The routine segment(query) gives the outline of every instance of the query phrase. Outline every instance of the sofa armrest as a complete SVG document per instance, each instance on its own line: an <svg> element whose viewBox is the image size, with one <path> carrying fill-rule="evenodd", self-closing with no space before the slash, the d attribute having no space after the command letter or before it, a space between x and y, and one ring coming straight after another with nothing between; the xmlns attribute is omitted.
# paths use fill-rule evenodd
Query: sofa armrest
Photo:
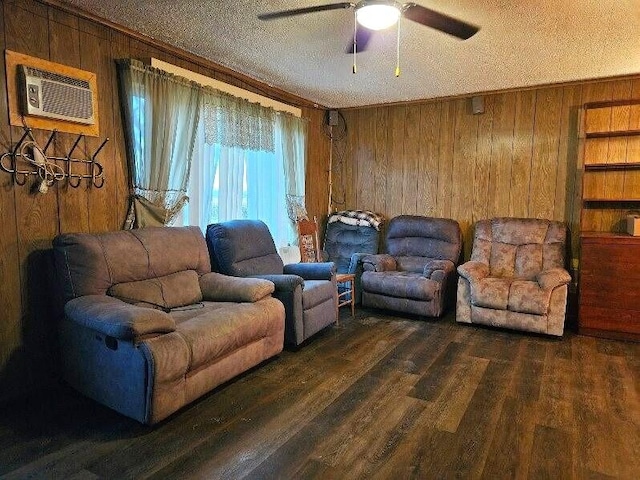
<svg viewBox="0 0 640 480"><path fill-rule="evenodd" d="M464 278L469 281L475 281L479 280L488 276L490 271L489 266L483 263L476 261L469 261L457 267L458 274Z"/></svg>
<svg viewBox="0 0 640 480"><path fill-rule="evenodd" d="M557 287L562 285L569 284L571 280L569 273L563 268L553 268L541 272L535 277L540 287L545 290L551 290Z"/></svg>
<svg viewBox="0 0 640 480"><path fill-rule="evenodd" d="M123 340L130 340L142 335L157 333L167 333L175 331L176 326L172 317L162 310L142 307L126 303L116 298L105 295L88 295L75 298L65 304L65 314L69 320L109 336Z"/></svg>
<svg viewBox="0 0 640 480"><path fill-rule="evenodd" d="M304 283L304 279L298 275L286 274L267 274L263 275L257 275L250 277L244 277L249 278L262 279L267 280L273 283L275 287L275 292L288 291L292 291L299 286L303 287Z"/></svg>
<svg viewBox="0 0 640 480"><path fill-rule="evenodd" d="M322 262L320 263L297 263L284 265L284 273L298 275L306 280L331 280L335 274L336 270L334 262Z"/></svg>
<svg viewBox="0 0 640 480"><path fill-rule="evenodd" d="M273 293L275 289L274 283L265 279L241 277L234 277L214 272L204 274L199 277L199 282L204 300L236 302L255 302Z"/></svg>
<svg viewBox="0 0 640 480"><path fill-rule="evenodd" d="M442 281L449 275L455 271L455 266L453 262L449 260L429 260L425 265L423 272L423 277L438 281Z"/></svg>
<svg viewBox="0 0 640 480"><path fill-rule="evenodd" d="M389 271L393 271L397 270L397 263L394 257L390 255L386 254L377 254L373 255L367 255L362 258L362 262L364 271L371 271L378 272Z"/></svg>

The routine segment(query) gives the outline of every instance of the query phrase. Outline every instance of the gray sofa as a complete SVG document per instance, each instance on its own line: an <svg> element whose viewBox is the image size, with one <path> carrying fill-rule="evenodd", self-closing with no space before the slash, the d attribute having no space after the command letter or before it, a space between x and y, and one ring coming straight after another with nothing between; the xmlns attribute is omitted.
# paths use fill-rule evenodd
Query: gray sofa
<svg viewBox="0 0 640 480"><path fill-rule="evenodd" d="M337 288L335 276L335 266L332 262L316 263L302 263L283 265L283 261L277 252L274 241L265 223L258 220L233 220L225 222L209 225L205 234L214 270L229 275L241 277L257 277L267 279L275 283L274 296L283 302L286 311L285 330L285 345L297 346L326 327L337 322Z"/></svg>
<svg viewBox="0 0 640 480"><path fill-rule="evenodd" d="M211 271L205 239L198 227L171 228L160 227L98 234L63 234L53 240L57 274L65 297L64 317L60 322L62 372L66 381L82 393L125 415L147 424L154 424L215 387L280 352L283 348L284 310L282 303L271 297L275 285L267 280L231 278Z"/></svg>
<svg viewBox="0 0 640 480"><path fill-rule="evenodd" d="M439 317L452 302L455 291L456 264L458 264L462 248L462 235L458 224L455 220L420 216L401 215L390 220L386 240L387 254L367 255L362 259L364 271L362 275L362 306L380 308L427 317Z"/></svg>
<svg viewBox="0 0 640 480"><path fill-rule="evenodd" d="M518 218L496 218L476 222L471 260L458 267L459 274L456 316L458 322L488 325L559 336L563 335L568 288L571 278L565 267L565 254L567 229L564 223L550 220Z"/></svg>

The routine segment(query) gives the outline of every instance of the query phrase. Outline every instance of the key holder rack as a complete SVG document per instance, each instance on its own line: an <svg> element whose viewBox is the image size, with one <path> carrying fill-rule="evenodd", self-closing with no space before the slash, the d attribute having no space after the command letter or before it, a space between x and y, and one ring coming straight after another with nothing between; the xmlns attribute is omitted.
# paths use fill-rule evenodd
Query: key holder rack
<svg viewBox="0 0 640 480"><path fill-rule="evenodd" d="M39 176L41 180L39 191L44 194L54 183L66 180L69 186L76 188L80 186L83 179L87 180L89 187L102 188L104 184L104 170L102 165L95 160L110 138L105 139L89 159L74 158L73 154L85 134L80 134L66 156L48 156L46 152L54 140L57 134L57 130L53 130L44 148L40 147L33 136L31 128L25 127L23 135L12 150L3 154L0 158L0 168L13 176L14 183L18 185L24 185L29 175ZM84 168L73 168L83 166Z"/></svg>

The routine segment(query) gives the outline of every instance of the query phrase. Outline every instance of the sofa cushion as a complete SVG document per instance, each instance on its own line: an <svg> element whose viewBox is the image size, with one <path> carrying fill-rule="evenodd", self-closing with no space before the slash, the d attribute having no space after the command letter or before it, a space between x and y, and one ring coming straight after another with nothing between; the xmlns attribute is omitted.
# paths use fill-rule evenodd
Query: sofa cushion
<svg viewBox="0 0 640 480"><path fill-rule="evenodd" d="M388 296L412 299L416 300L429 301L433 299L437 290L439 290L439 282L423 277L422 273L402 272L365 272L362 277L362 281L363 289L368 292Z"/></svg>
<svg viewBox="0 0 640 480"><path fill-rule="evenodd" d="M506 278L487 277L479 280L471 282L471 300L473 305L488 308L500 310L506 310L508 305L509 295L509 291L512 279Z"/></svg>
<svg viewBox="0 0 640 480"><path fill-rule="evenodd" d="M62 234L55 238L53 242L57 273L63 290L65 301L78 296L89 295L105 295L111 286L122 283L139 281L188 270L194 270L200 274L211 271L206 243L199 227L152 227L136 230L124 230L97 234L83 233Z"/></svg>
<svg viewBox="0 0 640 480"><path fill-rule="evenodd" d="M302 295L303 309L307 310L316 306L337 295L337 287L333 282L326 280L305 280Z"/></svg>
<svg viewBox="0 0 640 480"><path fill-rule="evenodd" d="M194 270L187 270L155 278L131 282L124 282L109 287L108 294L128 303L137 304L145 304L165 309L175 308L200 302L202 298L198 275Z"/></svg>
<svg viewBox="0 0 640 480"><path fill-rule="evenodd" d="M205 302L202 308L178 312L177 315L171 314L176 320L177 326L176 330L185 340L191 351L191 360L189 371L194 372L200 367L214 362L218 359L238 349L261 339L277 333L278 329L282 329L282 319L278 322L273 321L274 315L267 315L265 309L282 311L282 305L275 298L266 298L254 303L215 303Z"/></svg>

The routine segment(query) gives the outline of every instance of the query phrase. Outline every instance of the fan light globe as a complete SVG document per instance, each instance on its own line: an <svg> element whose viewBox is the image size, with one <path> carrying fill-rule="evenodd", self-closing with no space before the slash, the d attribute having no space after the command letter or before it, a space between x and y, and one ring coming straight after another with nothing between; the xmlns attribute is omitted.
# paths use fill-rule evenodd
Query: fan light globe
<svg viewBox="0 0 640 480"><path fill-rule="evenodd" d="M401 14L400 9L394 4L382 4L373 3L369 4L365 4L356 10L356 14L357 22L364 27L371 30L382 30L390 27L397 22Z"/></svg>

